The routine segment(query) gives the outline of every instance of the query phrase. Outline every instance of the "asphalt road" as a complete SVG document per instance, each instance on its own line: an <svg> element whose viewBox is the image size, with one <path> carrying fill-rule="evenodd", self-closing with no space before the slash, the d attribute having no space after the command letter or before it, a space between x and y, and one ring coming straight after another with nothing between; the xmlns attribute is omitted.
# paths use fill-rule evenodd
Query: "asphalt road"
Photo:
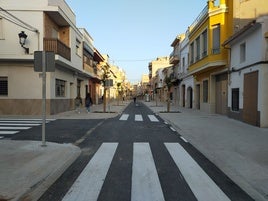
<svg viewBox="0 0 268 201"><path fill-rule="evenodd" d="M206 158L190 144L182 139L179 134L143 104L138 102L137 104L131 103L124 111L122 115L111 119L101 120L58 120L51 122L47 125L47 140L60 143L74 143L82 149L82 154L67 170L45 193L38 201L80 200L93 201L125 201L129 200L150 201L162 200L169 201L173 201L177 200L184 201L225 201L229 200L238 201L251 201L253 200ZM14 136L13 139L40 140L40 136L35 134L42 131L40 126Z"/></svg>

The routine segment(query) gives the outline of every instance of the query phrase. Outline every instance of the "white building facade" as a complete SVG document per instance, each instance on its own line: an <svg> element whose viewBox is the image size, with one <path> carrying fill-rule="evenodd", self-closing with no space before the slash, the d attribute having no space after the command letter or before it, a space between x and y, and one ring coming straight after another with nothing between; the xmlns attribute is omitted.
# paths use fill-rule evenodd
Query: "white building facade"
<svg viewBox="0 0 268 201"><path fill-rule="evenodd" d="M187 30L183 39L180 44L180 62L178 74L178 78L180 81L179 87L180 91L180 100L179 105L182 107L190 108L194 108L194 83L193 76L189 74L188 69L189 59L188 54L189 56L189 43L188 32Z"/></svg>
<svg viewBox="0 0 268 201"><path fill-rule="evenodd" d="M224 43L225 47L230 48L230 66L229 75L228 98L228 116L245 122L257 126L264 127L268 127L268 50L268 16L265 16L253 21L231 37Z"/></svg>

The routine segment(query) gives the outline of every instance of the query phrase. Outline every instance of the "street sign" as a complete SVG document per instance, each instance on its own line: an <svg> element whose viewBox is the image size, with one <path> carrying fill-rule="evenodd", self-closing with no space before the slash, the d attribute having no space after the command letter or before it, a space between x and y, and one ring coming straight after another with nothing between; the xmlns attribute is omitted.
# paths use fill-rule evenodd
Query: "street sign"
<svg viewBox="0 0 268 201"><path fill-rule="evenodd" d="M43 51L35 51L34 54L34 71L37 72L42 72L42 146L46 146L45 134L46 114L46 72L54 72L55 70L55 53L53 52L47 51L49 52Z"/></svg>
<svg viewBox="0 0 268 201"><path fill-rule="evenodd" d="M55 72L55 53L52 51L45 51L45 72ZM35 51L34 54L34 71L37 72L42 72L42 64L43 66L42 59L43 51Z"/></svg>

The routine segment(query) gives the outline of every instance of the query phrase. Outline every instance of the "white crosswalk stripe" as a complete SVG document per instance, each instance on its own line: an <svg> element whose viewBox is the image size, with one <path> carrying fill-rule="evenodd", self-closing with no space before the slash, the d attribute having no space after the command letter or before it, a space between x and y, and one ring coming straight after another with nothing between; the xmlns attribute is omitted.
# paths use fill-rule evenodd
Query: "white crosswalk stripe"
<svg viewBox="0 0 268 201"><path fill-rule="evenodd" d="M134 121L140 122L144 121L144 119L142 115L140 114L135 114L134 117ZM120 118L118 119L121 121L127 121L129 119L130 115L128 114L122 114ZM147 115L150 121L153 122L159 122L159 121L155 115Z"/></svg>
<svg viewBox="0 0 268 201"><path fill-rule="evenodd" d="M105 179L107 173L111 163L117 147L118 143L103 143L94 156L91 160L77 179L63 199L62 201L72 201L76 200L83 201L96 201L97 199Z"/></svg>
<svg viewBox="0 0 268 201"><path fill-rule="evenodd" d="M180 170L191 189L198 201L216 200L219 201L230 201L230 200L213 181L203 170L192 158L184 149L179 143L165 143L165 145L177 166Z"/></svg>
<svg viewBox="0 0 268 201"><path fill-rule="evenodd" d="M135 114L135 121L143 121L143 119L142 115L138 114Z"/></svg>
<svg viewBox="0 0 268 201"><path fill-rule="evenodd" d="M0 131L0 134L2 134L5 135L3 134L8 135L12 135L18 133L20 131Z"/></svg>
<svg viewBox="0 0 268 201"><path fill-rule="evenodd" d="M153 201L155 200L160 201L164 201L164 198L161 186L159 180L153 157L150 148L149 143L134 143L133 159L132 172L132 184L131 201L139 201L144 200Z"/></svg>
<svg viewBox="0 0 268 201"><path fill-rule="evenodd" d="M126 121L128 119L129 115L130 114L123 114L120 118L119 120L124 121Z"/></svg>
<svg viewBox="0 0 268 201"><path fill-rule="evenodd" d="M84 201L97 201L100 192L109 170L118 146L118 143L103 143L69 190L62 201L71 201L75 200ZM149 143L133 143L133 150L132 174L131 179L131 201L139 201L143 200L150 201L165 201L164 195L161 184L155 164L153 155ZM198 201L216 200L219 201L231 201L223 192L184 149L179 143L164 143L164 144L174 161L185 180L191 189L191 190Z"/></svg>
<svg viewBox="0 0 268 201"><path fill-rule="evenodd" d="M159 120L153 115L148 115L148 116L150 120L150 121L155 122L159 122Z"/></svg>
<svg viewBox="0 0 268 201"><path fill-rule="evenodd" d="M39 126L42 125L42 119L1 119L0 122L0 135L4 135L0 137L1 139L4 138L3 136L7 136L11 136L18 133L22 130L26 130L31 128L35 126ZM53 121L56 119L46 119L46 123L50 123L48 122Z"/></svg>

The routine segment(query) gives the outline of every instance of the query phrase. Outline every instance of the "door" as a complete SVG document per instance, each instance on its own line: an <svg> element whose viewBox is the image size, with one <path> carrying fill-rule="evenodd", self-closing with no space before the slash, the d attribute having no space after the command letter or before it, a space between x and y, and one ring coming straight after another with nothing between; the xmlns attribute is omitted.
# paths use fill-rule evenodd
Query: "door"
<svg viewBox="0 0 268 201"><path fill-rule="evenodd" d="M258 103L258 71L253 72L249 73L248 73L244 75L244 88L243 107L243 121L252 125L259 126L258 107L257 109Z"/></svg>
<svg viewBox="0 0 268 201"><path fill-rule="evenodd" d="M182 107L185 107L185 85L182 85Z"/></svg>
<svg viewBox="0 0 268 201"><path fill-rule="evenodd" d="M187 106L190 108L192 108L193 96L192 92L193 93L192 87L189 87L187 90L187 102L188 102Z"/></svg>
<svg viewBox="0 0 268 201"><path fill-rule="evenodd" d="M196 109L198 109L199 111L200 107L200 84L196 85L196 99L195 97L196 103Z"/></svg>
<svg viewBox="0 0 268 201"><path fill-rule="evenodd" d="M224 74L216 76L216 113L226 115L227 113L227 82L228 78L227 74Z"/></svg>

